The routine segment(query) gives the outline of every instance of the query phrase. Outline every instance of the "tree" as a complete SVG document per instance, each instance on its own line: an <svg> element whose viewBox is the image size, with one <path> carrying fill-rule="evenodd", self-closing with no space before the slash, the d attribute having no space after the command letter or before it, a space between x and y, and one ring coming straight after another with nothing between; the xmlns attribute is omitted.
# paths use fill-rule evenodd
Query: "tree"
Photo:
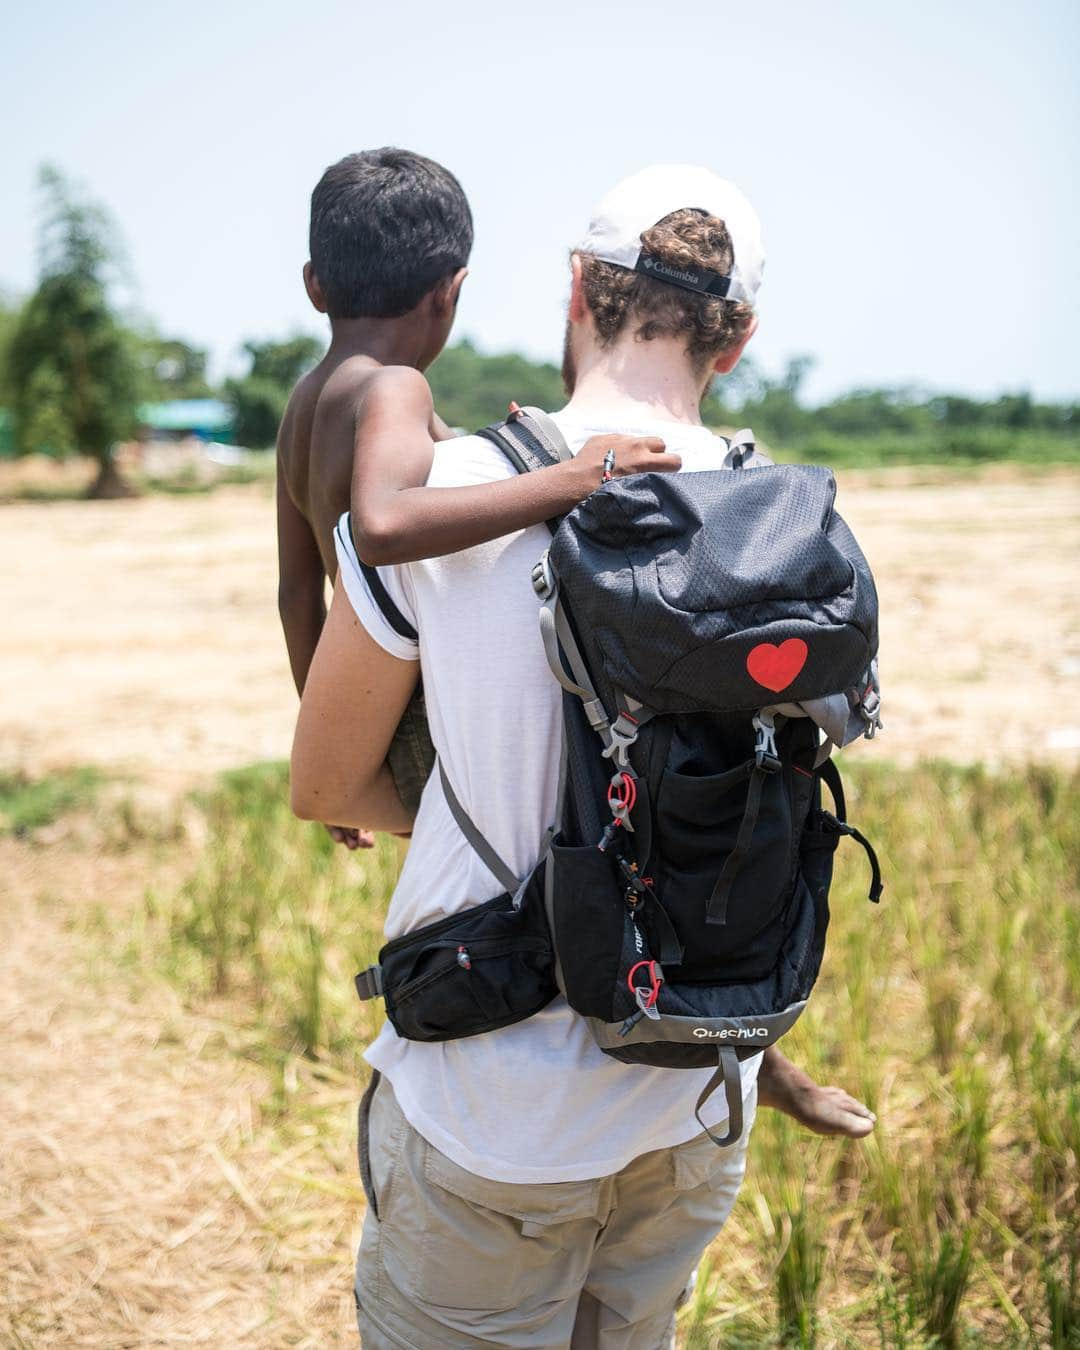
<svg viewBox="0 0 1080 1350"><path fill-rule="evenodd" d="M235 438L238 444L254 448L264 448L274 444L279 424L293 386L316 362L322 351L322 343L313 337L298 334L284 340L247 341L243 348L250 360L249 371L243 378L226 380L225 393L234 410Z"/></svg>
<svg viewBox="0 0 1080 1350"><path fill-rule="evenodd" d="M109 305L108 276L117 256L113 226L102 208L78 199L69 183L54 168L42 168L39 180L45 211L39 238L39 284L22 309L10 341L8 362L18 447L24 452L46 448L60 454L79 452L96 459L100 468L89 495L101 498L130 494L111 459L113 446L136 429L139 371L131 337Z"/></svg>
<svg viewBox="0 0 1080 1350"><path fill-rule="evenodd" d="M438 412L447 423L470 431L504 417L509 400L550 410L561 406L565 399L560 372L553 364L536 362L515 353L482 355L467 338L446 349L427 372Z"/></svg>
<svg viewBox="0 0 1080 1350"><path fill-rule="evenodd" d="M739 420L750 426L770 445L783 445L791 441L807 428L812 416L799 402L800 389L813 363L813 359L807 356L796 356L789 359L783 374L778 381L757 375L750 395L741 406Z"/></svg>
<svg viewBox="0 0 1080 1350"><path fill-rule="evenodd" d="M155 402L179 399L199 399L213 396L213 390L207 379L208 352L178 339L161 337L152 330L138 334L137 343L144 401Z"/></svg>
<svg viewBox="0 0 1080 1350"><path fill-rule="evenodd" d="M11 399L9 351L12 338L18 323L20 310L18 303L7 293L0 291L0 408L6 407Z"/></svg>

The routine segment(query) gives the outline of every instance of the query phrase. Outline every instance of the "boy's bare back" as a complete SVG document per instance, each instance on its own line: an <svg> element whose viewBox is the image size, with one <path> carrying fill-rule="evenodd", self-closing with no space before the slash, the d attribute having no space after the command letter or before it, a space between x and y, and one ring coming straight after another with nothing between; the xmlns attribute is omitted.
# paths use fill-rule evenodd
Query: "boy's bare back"
<svg viewBox="0 0 1080 1350"><path fill-rule="evenodd" d="M342 514L350 509L358 426L367 399L380 388L380 403L392 400L405 375L421 383L428 406L421 438L399 448L392 461L395 486L423 484L430 469L432 442L451 434L434 414L426 383L417 371L382 365L375 357L354 347L343 350L338 339L313 371L301 380L292 393L279 430L277 453L277 525L279 576L279 607L294 681L300 693L326 616L325 582L337 574L334 530Z"/></svg>
<svg viewBox="0 0 1080 1350"><path fill-rule="evenodd" d="M366 354L335 357L331 350L319 365L300 381L291 395L278 435L279 486L285 487L288 503L300 518L293 527L299 534L306 530L313 536L325 577L333 578L337 567L332 533L342 513L349 509L356 416L367 385L382 366ZM279 501L279 531L280 535L282 505Z"/></svg>

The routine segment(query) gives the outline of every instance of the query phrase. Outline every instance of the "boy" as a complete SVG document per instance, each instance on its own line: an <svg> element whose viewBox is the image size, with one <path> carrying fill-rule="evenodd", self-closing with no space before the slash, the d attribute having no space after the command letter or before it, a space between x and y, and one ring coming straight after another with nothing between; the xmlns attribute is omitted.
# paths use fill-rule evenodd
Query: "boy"
<svg viewBox="0 0 1080 1350"><path fill-rule="evenodd" d="M427 397L427 411L418 432L427 460L393 459L386 467L391 489L426 479L432 444L452 434L435 414L423 375L448 338L473 241L471 210L458 181L445 168L417 154L390 147L348 156L326 170L311 200L310 259L304 266L304 284L314 308L331 319L331 342L325 357L293 390L279 431L277 450L277 524L279 567L279 609L296 689L301 694L326 615L324 580L336 574L334 528L349 506L356 428L370 397L375 414L396 400L409 376ZM466 490L463 514L451 518L451 542L431 540L431 551L448 551L508 532L574 506L599 480L600 464L610 445L620 445L620 473L639 467L662 467L662 443L606 436L589 445L583 459L541 476L541 484L523 480L502 495ZM417 693L391 746L388 762L404 806L414 815L433 760L421 693ZM353 849L374 844L370 832L327 825L332 837ZM423 550L429 531L418 517L408 538Z"/></svg>

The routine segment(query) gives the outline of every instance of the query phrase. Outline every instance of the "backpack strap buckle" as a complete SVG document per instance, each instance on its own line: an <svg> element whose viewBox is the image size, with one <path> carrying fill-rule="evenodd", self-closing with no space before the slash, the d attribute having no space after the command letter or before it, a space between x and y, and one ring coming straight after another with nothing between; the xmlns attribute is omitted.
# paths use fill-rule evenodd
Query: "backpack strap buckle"
<svg viewBox="0 0 1080 1350"><path fill-rule="evenodd" d="M550 570L547 550L532 569L531 577L533 588L535 592L541 600L547 600L554 590L554 579Z"/></svg>
<svg viewBox="0 0 1080 1350"><path fill-rule="evenodd" d="M363 1002L383 996L383 987L382 970L380 965L374 965L354 976L354 982L358 996Z"/></svg>
<svg viewBox="0 0 1080 1350"><path fill-rule="evenodd" d="M610 727L607 734L607 744L601 756L610 759L621 769L627 769L629 765L628 751L638 738L640 728L637 722L627 712L620 712L614 723Z"/></svg>
<svg viewBox="0 0 1080 1350"><path fill-rule="evenodd" d="M753 725L756 734L755 745L755 763L757 768L771 774L782 768L775 741L776 729L773 714L767 710L762 710L753 717Z"/></svg>

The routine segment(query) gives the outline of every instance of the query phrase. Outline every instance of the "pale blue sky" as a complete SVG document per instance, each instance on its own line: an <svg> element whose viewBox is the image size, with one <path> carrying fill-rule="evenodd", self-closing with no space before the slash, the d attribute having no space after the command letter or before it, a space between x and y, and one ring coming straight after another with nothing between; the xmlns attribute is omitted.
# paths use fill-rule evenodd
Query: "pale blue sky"
<svg viewBox="0 0 1080 1350"><path fill-rule="evenodd" d="M489 0L393 3L134 4L129 0L17 5L5 3L1 147L0 286L24 291L34 277L34 176L47 159L85 183L121 222L141 303L165 331L211 347L218 372L234 364L241 339L321 327L301 291L309 192L326 164L352 150L393 142L435 156L458 174L473 204L478 236L457 330L486 347L556 357L561 344L567 248L584 229L593 200L622 175L653 161L698 161L737 181L760 210L769 254L754 352L771 369L798 351L818 358L809 392L819 397L854 385L916 383L983 394L1026 387L1045 398L1080 396L1077 141L1080 128L1080 8L1070 0L888 5L833 0L748 3L496 4Z"/></svg>

